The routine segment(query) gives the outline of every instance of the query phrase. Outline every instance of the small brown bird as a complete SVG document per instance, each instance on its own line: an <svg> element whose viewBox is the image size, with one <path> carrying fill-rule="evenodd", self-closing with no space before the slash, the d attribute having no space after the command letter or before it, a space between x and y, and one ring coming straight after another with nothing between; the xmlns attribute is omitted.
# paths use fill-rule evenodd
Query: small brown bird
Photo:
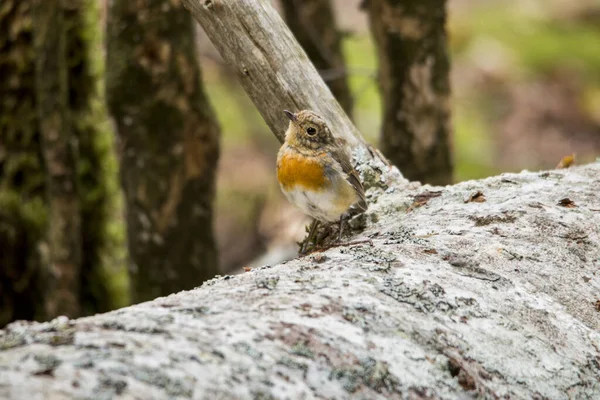
<svg viewBox="0 0 600 400"><path fill-rule="evenodd" d="M343 221L352 211L363 212L368 209L363 186L356 171L352 166L348 155L342 146L337 143L325 121L313 111L305 110L295 113L283 110L290 120L285 137L285 141L279 150L277 162L277 176L281 189L288 200L314 219L309 235L300 252L304 253L306 246L316 231L319 222L331 222L340 220L339 239L341 239Z"/></svg>

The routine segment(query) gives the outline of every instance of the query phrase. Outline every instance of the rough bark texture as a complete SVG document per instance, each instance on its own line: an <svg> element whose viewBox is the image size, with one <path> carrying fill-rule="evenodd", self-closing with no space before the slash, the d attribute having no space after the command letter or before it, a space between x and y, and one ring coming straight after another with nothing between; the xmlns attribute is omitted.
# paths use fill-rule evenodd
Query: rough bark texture
<svg viewBox="0 0 600 400"><path fill-rule="evenodd" d="M81 217L76 184L76 171L72 143L68 105L67 60L66 26L61 0L34 0L33 5L34 46L36 57L36 78L37 108L43 155L46 169L46 187L49 211L48 218L48 278L45 299L46 315L50 317L61 315L78 316L80 312L79 300L81 268Z"/></svg>
<svg viewBox="0 0 600 400"><path fill-rule="evenodd" d="M563 170L511 174L436 188L403 181L396 169L369 160L365 153L357 152L371 207L366 215L351 220L352 227L365 229L352 239L371 238L373 246L367 244L335 248L278 265L265 266L241 275L216 278L197 289L102 315L72 321L58 319L48 324L14 323L0 334L0 397L10 399L62 396L80 398L274 398L511 398L592 399L600 397L600 163Z"/></svg>
<svg viewBox="0 0 600 400"><path fill-rule="evenodd" d="M47 204L44 161L41 154L39 125L36 110L35 52L33 46L32 0L3 0L0 15L0 31L8 33L0 36L0 100L0 255L0 327L16 319L44 319L44 273L48 270L46 252ZM115 278L122 264L123 226L121 220L115 157L113 153L113 135L108 126L99 85L101 67L99 47L102 41L99 35L97 0L77 0L63 4L66 34L69 104L71 133L77 146L77 171L82 221L82 246L81 303L84 314L106 311L123 305L123 291Z"/></svg>
<svg viewBox="0 0 600 400"><path fill-rule="evenodd" d="M107 91L109 107L116 122L120 142L121 176L126 198L129 249L131 258L132 297L137 302L193 287L218 273L216 251L212 229L212 203L214 195L214 178L218 155L218 127L207 99L202 90L194 43L193 21L179 2L163 0L146 0L134 2L127 0L116 0L111 3L108 22Z"/></svg>
<svg viewBox="0 0 600 400"><path fill-rule="evenodd" d="M287 109L294 111L310 109L320 114L327 120L334 135L346 143L349 147L366 147L364 140L327 87L304 51L277 12L267 0L181 0L200 24L225 61L235 70L243 87L274 134L282 143L289 121L282 110Z"/></svg>
<svg viewBox="0 0 600 400"><path fill-rule="evenodd" d="M31 2L22 0L3 0L0 16L0 32L7 32L0 36L0 118L0 253L2 257L0 268L0 327L16 319L31 319L43 317L43 297L40 289L41 255L39 250L43 241L47 217L43 165L39 147L39 134L35 106L35 75L31 15Z"/></svg>
<svg viewBox="0 0 600 400"><path fill-rule="evenodd" d="M380 88L384 107L380 149L392 163L397 166L408 179L434 184L448 184L452 182L453 166L451 146L449 64L446 29L446 0L409 1L389 0L368 0L367 5L371 29L378 49Z"/></svg>
<svg viewBox="0 0 600 400"><path fill-rule="evenodd" d="M103 38L98 20L100 15L100 3L96 0L68 0L64 5L67 40L67 61L69 77L69 106L72 132L76 138L78 159L77 169L81 215L82 248L81 304L85 315L108 311L128 304L126 286L122 282L126 273L125 227L123 223L123 207L118 178L118 169L114 143L114 133L109 123L104 96Z"/></svg>
<svg viewBox="0 0 600 400"><path fill-rule="evenodd" d="M352 116L352 97L347 78L347 70L342 51L341 41L342 35L338 29L332 4L330 0L282 0L281 3L287 24L302 47L327 84L333 94L348 116Z"/></svg>

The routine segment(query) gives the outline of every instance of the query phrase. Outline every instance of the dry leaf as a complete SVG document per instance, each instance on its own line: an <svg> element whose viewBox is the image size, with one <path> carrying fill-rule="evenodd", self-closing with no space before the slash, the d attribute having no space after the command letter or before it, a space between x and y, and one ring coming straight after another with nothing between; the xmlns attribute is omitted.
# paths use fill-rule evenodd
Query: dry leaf
<svg viewBox="0 0 600 400"><path fill-rule="evenodd" d="M564 156L555 168L560 169L568 168L574 164L575 162L575 154L571 154L573 155Z"/></svg>
<svg viewBox="0 0 600 400"><path fill-rule="evenodd" d="M464 200L465 203L474 202L481 203L486 201L485 195L480 191L476 191L472 193Z"/></svg>
<svg viewBox="0 0 600 400"><path fill-rule="evenodd" d="M313 261L317 263L322 263L328 260L330 258L323 254L317 254L312 257Z"/></svg>
<svg viewBox="0 0 600 400"><path fill-rule="evenodd" d="M574 202L570 199L568 198L564 198L560 200L559 199L558 205L568 208L575 208L576 206Z"/></svg>
<svg viewBox="0 0 600 400"><path fill-rule="evenodd" d="M424 192L419 194L415 196L414 195L413 204L408 208L407 212L409 212L416 208L420 207L426 204L432 198L438 197L442 195L442 191L426 191Z"/></svg>

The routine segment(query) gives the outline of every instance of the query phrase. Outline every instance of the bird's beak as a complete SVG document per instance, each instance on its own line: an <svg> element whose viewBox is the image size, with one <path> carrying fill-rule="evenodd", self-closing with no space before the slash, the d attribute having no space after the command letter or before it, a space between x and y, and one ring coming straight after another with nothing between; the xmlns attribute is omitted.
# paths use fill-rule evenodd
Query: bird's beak
<svg viewBox="0 0 600 400"><path fill-rule="evenodd" d="M283 110L283 111L291 121L296 121L297 119L296 115L293 113L287 110Z"/></svg>

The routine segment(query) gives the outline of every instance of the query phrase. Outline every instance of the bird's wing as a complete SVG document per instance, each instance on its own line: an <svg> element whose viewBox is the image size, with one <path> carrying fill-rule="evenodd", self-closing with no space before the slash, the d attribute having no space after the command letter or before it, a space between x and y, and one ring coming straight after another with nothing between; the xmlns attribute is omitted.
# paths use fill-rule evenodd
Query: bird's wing
<svg viewBox="0 0 600 400"><path fill-rule="evenodd" d="M346 178L348 182L352 185L359 197L359 201L355 204L360 211L366 211L368 207L367 205L366 198L363 186L361 182L357 171L353 167L348 156L344 150L340 149L333 150L333 158L338 161L342 168L342 171L346 174Z"/></svg>

